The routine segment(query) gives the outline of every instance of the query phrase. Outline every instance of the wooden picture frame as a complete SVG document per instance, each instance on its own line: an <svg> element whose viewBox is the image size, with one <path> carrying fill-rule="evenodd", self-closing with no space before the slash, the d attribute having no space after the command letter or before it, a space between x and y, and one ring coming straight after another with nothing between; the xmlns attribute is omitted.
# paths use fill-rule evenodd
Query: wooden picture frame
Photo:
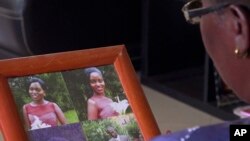
<svg viewBox="0 0 250 141"><path fill-rule="evenodd" d="M15 77L20 77L37 74L58 72L91 67L109 65L113 65L120 81L139 127L143 137L146 141L160 134L160 131L158 127L146 98L144 94L137 76L127 53L126 49L124 45L119 45L115 46L102 47L93 49L89 49L50 54L33 56L17 58L12 59L0 60L0 126L2 130L3 137L5 141L27 141L27 134L24 128L23 123L18 112L16 104L11 90L9 84L8 79Z"/></svg>

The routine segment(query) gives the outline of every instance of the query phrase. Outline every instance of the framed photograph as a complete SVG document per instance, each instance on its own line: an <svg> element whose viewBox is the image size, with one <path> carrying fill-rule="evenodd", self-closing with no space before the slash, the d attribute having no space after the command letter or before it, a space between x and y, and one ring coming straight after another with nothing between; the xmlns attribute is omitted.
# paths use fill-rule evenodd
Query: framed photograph
<svg viewBox="0 0 250 141"><path fill-rule="evenodd" d="M0 125L4 141L59 141L73 141L122 140L146 141L160 134L160 132L149 105L141 87L139 80L130 60L124 45L112 46L50 54L25 57L12 59L0 60Z"/></svg>

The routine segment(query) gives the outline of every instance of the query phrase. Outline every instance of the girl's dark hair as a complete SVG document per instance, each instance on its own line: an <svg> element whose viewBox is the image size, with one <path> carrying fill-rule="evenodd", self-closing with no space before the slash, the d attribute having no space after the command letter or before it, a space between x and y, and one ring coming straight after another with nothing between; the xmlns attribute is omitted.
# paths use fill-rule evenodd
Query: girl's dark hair
<svg viewBox="0 0 250 141"><path fill-rule="evenodd" d="M48 89L44 81L41 79L37 77L31 77L29 80L28 87L30 87L31 83L37 82L38 83L41 85L42 89L46 91Z"/></svg>
<svg viewBox="0 0 250 141"><path fill-rule="evenodd" d="M84 72L89 80L90 76L90 74L94 72L95 72L101 75L102 76L103 76L102 73L98 68L94 67L92 67L84 69Z"/></svg>

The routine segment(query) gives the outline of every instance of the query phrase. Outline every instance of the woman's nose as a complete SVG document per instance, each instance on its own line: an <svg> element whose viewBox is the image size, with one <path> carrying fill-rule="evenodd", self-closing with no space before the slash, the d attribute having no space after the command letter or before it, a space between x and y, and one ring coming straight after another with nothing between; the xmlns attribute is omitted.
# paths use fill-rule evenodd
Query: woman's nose
<svg viewBox="0 0 250 141"><path fill-rule="evenodd" d="M29 91L32 93L36 93L38 91L34 90Z"/></svg>
<svg viewBox="0 0 250 141"><path fill-rule="evenodd" d="M96 83L98 86L102 84L99 82Z"/></svg>

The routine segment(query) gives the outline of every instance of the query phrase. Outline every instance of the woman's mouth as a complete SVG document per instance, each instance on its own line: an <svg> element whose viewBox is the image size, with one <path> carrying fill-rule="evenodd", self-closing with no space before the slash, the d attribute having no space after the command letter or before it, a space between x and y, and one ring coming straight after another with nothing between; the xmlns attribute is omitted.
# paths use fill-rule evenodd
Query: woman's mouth
<svg viewBox="0 0 250 141"><path fill-rule="evenodd" d="M31 94L31 97L35 99L36 98L38 97L38 94Z"/></svg>

